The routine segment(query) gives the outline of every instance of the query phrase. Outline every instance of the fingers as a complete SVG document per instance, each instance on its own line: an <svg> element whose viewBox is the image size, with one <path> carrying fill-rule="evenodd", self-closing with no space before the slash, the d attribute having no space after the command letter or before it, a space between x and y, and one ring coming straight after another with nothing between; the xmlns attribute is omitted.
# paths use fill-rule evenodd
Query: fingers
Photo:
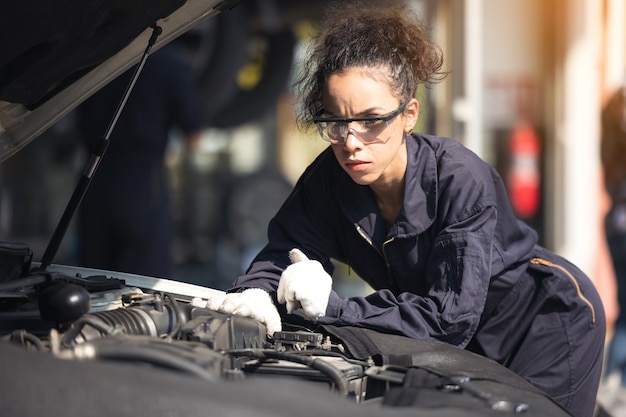
<svg viewBox="0 0 626 417"><path fill-rule="evenodd" d="M243 293L229 293L223 300L223 301L219 307L219 310L226 313L235 314L236 310L242 306L246 306L246 301L244 297Z"/></svg>
<svg viewBox="0 0 626 417"><path fill-rule="evenodd" d="M302 307L306 316L311 319L316 320L325 315L327 302L322 298L318 300L314 299L306 299L302 300Z"/></svg>
<svg viewBox="0 0 626 417"><path fill-rule="evenodd" d="M299 249L295 248L289 251L289 257L292 263L295 263L309 260L309 258Z"/></svg>
<svg viewBox="0 0 626 417"><path fill-rule="evenodd" d="M279 285L277 289L277 300L279 304L286 304L287 312L290 313L295 310L299 307L300 303L296 301L295 295L293 291L289 289L290 284L288 279L282 279L279 281Z"/></svg>
<svg viewBox="0 0 626 417"><path fill-rule="evenodd" d="M226 294L222 294L224 295L214 296L208 299L206 303L206 308L211 310L215 310L217 311L223 302L226 296Z"/></svg>
<svg viewBox="0 0 626 417"><path fill-rule="evenodd" d="M239 306L241 313L239 313L253 318L265 324L268 335L273 336L274 332L282 330L282 322L279 314L268 292L259 288L250 288L242 293L246 299L249 302Z"/></svg>
<svg viewBox="0 0 626 417"><path fill-rule="evenodd" d="M251 288L239 293L230 293L219 296L213 297L207 301L206 308L224 313L238 315L251 318L263 323L266 327L268 335L272 336L277 331L281 331L282 325L280 316L269 294L265 290L258 288Z"/></svg>
<svg viewBox="0 0 626 417"><path fill-rule="evenodd" d="M279 304L284 304L286 301L285 293L286 291L286 286L285 281L281 279L278 286L277 291L277 300Z"/></svg>
<svg viewBox="0 0 626 417"><path fill-rule="evenodd" d="M193 297L191 301L190 300L190 305L194 307L203 308L207 308L207 304L208 304L207 300L203 300L202 298L198 297Z"/></svg>
<svg viewBox="0 0 626 417"><path fill-rule="evenodd" d="M291 313L301 307L301 302L295 299L294 299L292 300L287 300L286 303L287 312L290 313Z"/></svg>
<svg viewBox="0 0 626 417"><path fill-rule="evenodd" d="M264 323L266 327L267 334L271 337L273 337L275 332L278 332L282 330L282 323L281 318L277 310L273 309L275 310L270 314L265 317Z"/></svg>

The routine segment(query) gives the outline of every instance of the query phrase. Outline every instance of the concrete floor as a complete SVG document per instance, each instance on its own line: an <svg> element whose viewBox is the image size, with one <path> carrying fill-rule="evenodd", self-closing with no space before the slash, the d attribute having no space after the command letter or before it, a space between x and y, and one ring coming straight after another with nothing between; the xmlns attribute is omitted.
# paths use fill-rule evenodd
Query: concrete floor
<svg viewBox="0 0 626 417"><path fill-rule="evenodd" d="M598 394L598 403L602 409L598 414L597 417L626 417L626 387L620 385L621 375L617 372L607 376L601 383Z"/></svg>

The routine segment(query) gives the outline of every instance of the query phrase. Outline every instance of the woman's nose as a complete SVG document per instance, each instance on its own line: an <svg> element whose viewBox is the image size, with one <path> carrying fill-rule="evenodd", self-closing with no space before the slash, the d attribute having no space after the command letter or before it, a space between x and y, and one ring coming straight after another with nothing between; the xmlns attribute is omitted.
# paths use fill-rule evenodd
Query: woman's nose
<svg viewBox="0 0 626 417"><path fill-rule="evenodd" d="M362 142L361 142L352 129L349 129L345 139L344 147L346 150L350 150L362 148L363 146Z"/></svg>

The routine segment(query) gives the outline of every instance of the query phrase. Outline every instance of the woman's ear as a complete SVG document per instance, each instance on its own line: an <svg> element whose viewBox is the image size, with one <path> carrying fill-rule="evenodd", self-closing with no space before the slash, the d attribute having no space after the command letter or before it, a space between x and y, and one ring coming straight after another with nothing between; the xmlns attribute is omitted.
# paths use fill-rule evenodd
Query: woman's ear
<svg viewBox="0 0 626 417"><path fill-rule="evenodd" d="M403 113L403 118L404 122L403 131L408 134L412 132L417 122L419 114L419 104L418 99L412 98L407 104Z"/></svg>

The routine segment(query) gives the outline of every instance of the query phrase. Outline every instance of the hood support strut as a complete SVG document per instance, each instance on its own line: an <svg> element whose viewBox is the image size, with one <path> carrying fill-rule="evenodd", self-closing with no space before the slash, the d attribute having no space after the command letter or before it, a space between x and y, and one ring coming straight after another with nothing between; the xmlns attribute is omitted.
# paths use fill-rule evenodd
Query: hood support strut
<svg viewBox="0 0 626 417"><path fill-rule="evenodd" d="M73 193L55 230L42 258L40 268L43 272L51 264L66 233L71 221L81 202L88 188L101 160L105 153L110 141L110 136L121 114L157 38L162 32L162 28L156 24L152 26L153 32L148 42L148 44L138 64L119 104L104 135L100 140L83 170L82 175Z"/></svg>

